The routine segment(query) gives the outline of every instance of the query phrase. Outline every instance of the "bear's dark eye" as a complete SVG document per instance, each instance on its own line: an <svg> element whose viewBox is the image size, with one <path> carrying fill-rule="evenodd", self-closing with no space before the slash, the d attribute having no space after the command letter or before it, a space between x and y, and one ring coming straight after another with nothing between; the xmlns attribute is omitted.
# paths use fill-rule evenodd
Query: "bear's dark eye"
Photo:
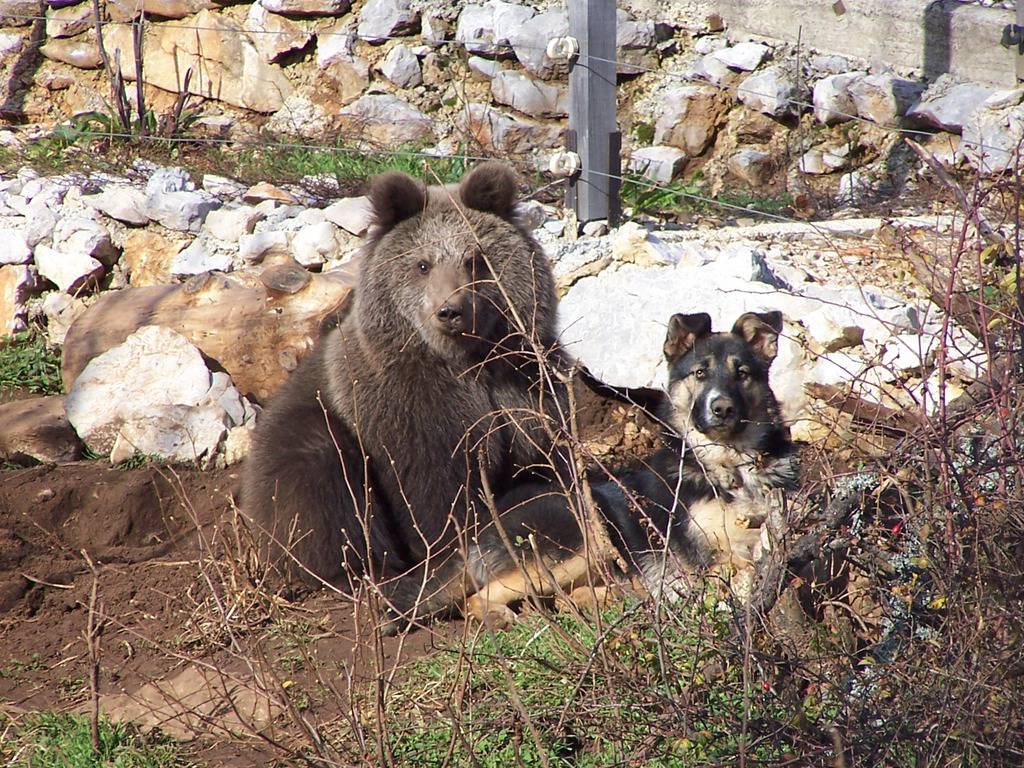
<svg viewBox="0 0 1024 768"><path fill-rule="evenodd" d="M464 259L464 267L466 271L472 274L479 274L486 271L486 260L484 259L483 252L479 249L473 249Z"/></svg>
<svg viewBox="0 0 1024 768"><path fill-rule="evenodd" d="M425 274L429 272L431 267L430 263L424 260L417 261L417 268L420 273Z"/></svg>

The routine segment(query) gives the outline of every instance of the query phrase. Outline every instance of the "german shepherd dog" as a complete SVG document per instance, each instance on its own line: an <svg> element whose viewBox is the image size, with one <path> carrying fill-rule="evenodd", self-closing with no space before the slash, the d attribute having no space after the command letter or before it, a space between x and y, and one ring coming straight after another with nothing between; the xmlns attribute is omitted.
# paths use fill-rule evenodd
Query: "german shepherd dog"
<svg viewBox="0 0 1024 768"><path fill-rule="evenodd" d="M666 427L665 446L633 471L592 485L593 498L610 539L634 577L653 595L675 595L684 575L718 565L739 570L752 564L771 488L793 488L797 477L796 454L769 383L769 368L775 356L783 319L780 312L742 314L730 332L712 333L709 314L675 314L670 320L663 350L669 366L669 385L660 400L660 419ZM564 595L583 585L600 585L614 557L612 552L597 558L588 553L581 517L563 489L545 483L524 484L497 500L498 516L456 555L432 571L414 570L384 588L383 593L398 621L411 621L461 608L463 614L500 628L516 618L510 606L528 596Z"/></svg>

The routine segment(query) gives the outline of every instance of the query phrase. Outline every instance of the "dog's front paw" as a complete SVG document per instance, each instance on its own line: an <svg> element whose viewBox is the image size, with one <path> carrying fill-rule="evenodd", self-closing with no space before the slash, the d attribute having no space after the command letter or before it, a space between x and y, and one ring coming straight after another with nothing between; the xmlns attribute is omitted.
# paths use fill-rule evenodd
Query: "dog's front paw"
<svg viewBox="0 0 1024 768"><path fill-rule="evenodd" d="M471 597L466 603L466 617L474 620L495 630L508 628L515 623L517 618L515 612L506 605L499 603L493 603Z"/></svg>

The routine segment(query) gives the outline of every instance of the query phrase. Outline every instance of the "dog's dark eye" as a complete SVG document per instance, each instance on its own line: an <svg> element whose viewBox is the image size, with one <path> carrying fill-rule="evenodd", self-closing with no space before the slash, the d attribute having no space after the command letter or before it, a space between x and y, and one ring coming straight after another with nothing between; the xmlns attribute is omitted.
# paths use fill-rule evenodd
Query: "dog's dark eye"
<svg viewBox="0 0 1024 768"><path fill-rule="evenodd" d="M697 380L704 380L707 376L707 368L701 367L694 370L694 375Z"/></svg>
<svg viewBox="0 0 1024 768"><path fill-rule="evenodd" d="M417 268L420 273L425 274L429 272L431 267L430 263L424 260L420 260L417 264Z"/></svg>
<svg viewBox="0 0 1024 768"><path fill-rule="evenodd" d="M746 367L739 367L736 372L736 378L739 380L747 380L750 376L750 369Z"/></svg>

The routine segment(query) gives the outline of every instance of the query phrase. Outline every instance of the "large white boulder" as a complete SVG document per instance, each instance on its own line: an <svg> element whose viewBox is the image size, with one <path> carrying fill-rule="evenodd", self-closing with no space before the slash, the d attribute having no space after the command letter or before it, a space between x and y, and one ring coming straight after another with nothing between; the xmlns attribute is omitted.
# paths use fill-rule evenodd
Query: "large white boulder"
<svg viewBox="0 0 1024 768"><path fill-rule="evenodd" d="M111 461L121 461L136 453L159 456L170 461L209 464L229 429L242 423L248 408L226 373L211 373L198 349L180 334L159 326L144 326L132 334L121 344L94 358L76 379L65 401L68 418L78 434L93 452L111 455Z"/></svg>

